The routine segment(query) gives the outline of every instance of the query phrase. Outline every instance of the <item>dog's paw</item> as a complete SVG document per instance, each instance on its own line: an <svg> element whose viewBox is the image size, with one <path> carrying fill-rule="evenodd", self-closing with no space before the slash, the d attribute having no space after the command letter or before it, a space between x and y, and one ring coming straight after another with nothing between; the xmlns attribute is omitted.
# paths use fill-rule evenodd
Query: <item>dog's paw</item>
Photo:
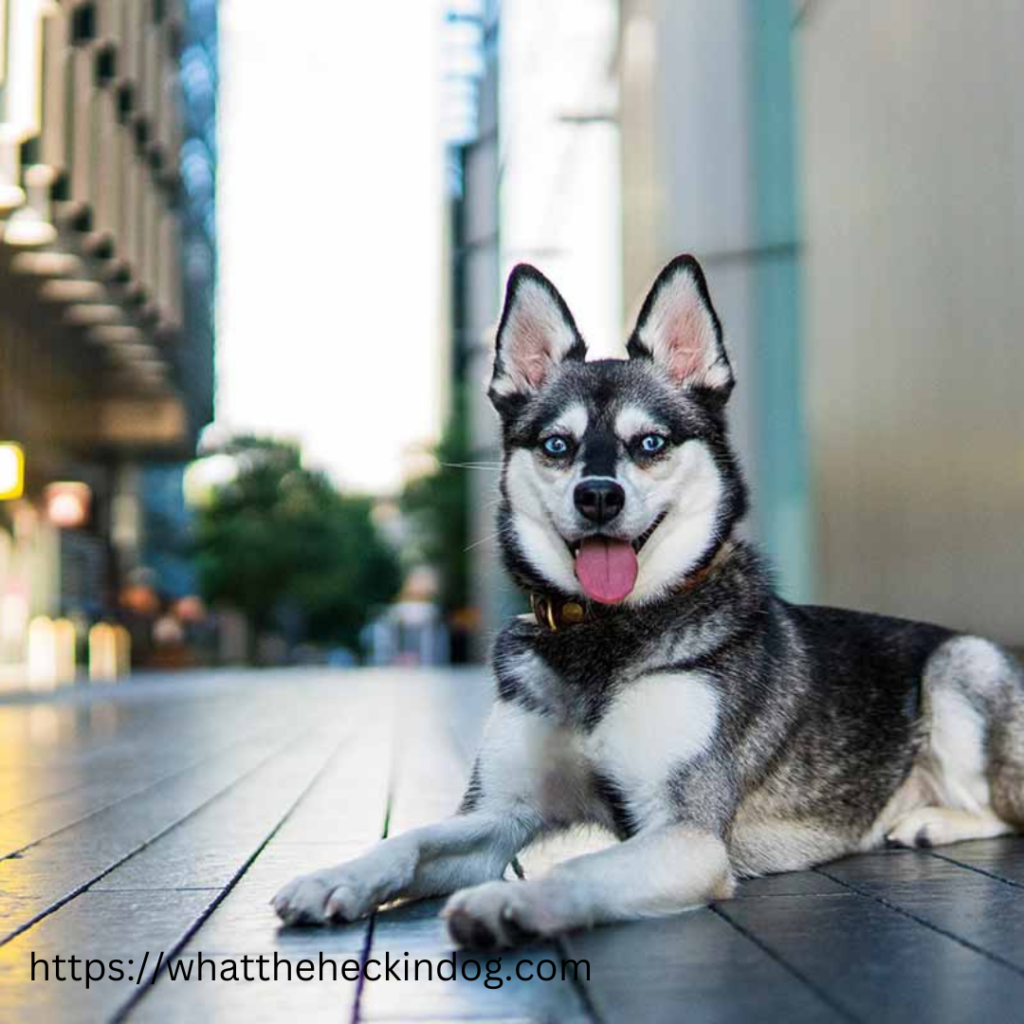
<svg viewBox="0 0 1024 1024"><path fill-rule="evenodd" d="M352 873L343 867L329 869L296 878L284 886L270 901L279 918L287 925L339 923L353 921L370 914L376 905Z"/></svg>
<svg viewBox="0 0 1024 1024"><path fill-rule="evenodd" d="M898 822L886 837L887 846L926 849L951 843L965 837L964 820L971 820L970 816L943 807L922 807L910 812Z"/></svg>
<svg viewBox="0 0 1024 1024"><path fill-rule="evenodd" d="M1010 833L1014 828L990 811L975 813L947 807L927 806L912 811L899 821L886 837L887 845L914 848L930 848L968 840L991 838Z"/></svg>
<svg viewBox="0 0 1024 1024"><path fill-rule="evenodd" d="M461 946L484 951L519 945L566 930L571 925L558 911L557 900L552 900L538 882L522 881L509 882L495 881L462 890L451 896L442 912L453 940Z"/></svg>

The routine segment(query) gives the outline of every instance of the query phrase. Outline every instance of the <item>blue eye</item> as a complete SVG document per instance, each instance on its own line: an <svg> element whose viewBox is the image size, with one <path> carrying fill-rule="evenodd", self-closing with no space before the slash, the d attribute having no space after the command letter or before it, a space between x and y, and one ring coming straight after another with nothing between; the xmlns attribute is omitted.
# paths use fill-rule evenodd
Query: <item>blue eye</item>
<svg viewBox="0 0 1024 1024"><path fill-rule="evenodd" d="M569 441L565 437L556 435L548 438L543 442L542 446L545 453L554 457L563 457L568 454L570 447Z"/></svg>
<svg viewBox="0 0 1024 1024"><path fill-rule="evenodd" d="M657 434L650 434L643 437L640 442L642 450L648 454L653 454L662 451L665 447L667 443L666 439L662 436Z"/></svg>

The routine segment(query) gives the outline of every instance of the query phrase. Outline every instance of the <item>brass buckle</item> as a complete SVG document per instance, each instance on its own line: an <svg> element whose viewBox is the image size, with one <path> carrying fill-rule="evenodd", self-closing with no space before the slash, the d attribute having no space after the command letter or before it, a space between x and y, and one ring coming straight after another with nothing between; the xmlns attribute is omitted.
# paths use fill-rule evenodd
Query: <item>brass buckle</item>
<svg viewBox="0 0 1024 1024"><path fill-rule="evenodd" d="M532 611L538 625L548 627L552 633L559 631L555 617L553 604L550 600L533 592L530 597Z"/></svg>

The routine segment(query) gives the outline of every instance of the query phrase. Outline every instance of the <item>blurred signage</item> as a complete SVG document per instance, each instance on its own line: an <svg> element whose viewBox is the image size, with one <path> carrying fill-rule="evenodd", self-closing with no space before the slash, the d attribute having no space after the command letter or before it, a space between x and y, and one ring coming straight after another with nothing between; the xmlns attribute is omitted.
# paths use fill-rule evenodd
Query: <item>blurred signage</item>
<svg viewBox="0 0 1024 1024"><path fill-rule="evenodd" d="M61 481L50 484L45 490L44 499L47 519L55 526L66 529L80 528L86 524L90 515L92 496L91 490L87 484L74 481Z"/></svg>
<svg viewBox="0 0 1024 1024"><path fill-rule="evenodd" d="M132 612L145 617L153 617L159 613L161 605L160 598L152 587L145 584L132 584L120 591L120 603L122 607Z"/></svg>
<svg viewBox="0 0 1024 1024"><path fill-rule="evenodd" d="M12 442L0 442L0 501L17 499L22 496L24 488L24 454L20 445Z"/></svg>
<svg viewBox="0 0 1024 1024"><path fill-rule="evenodd" d="M180 622L191 623L198 623L203 621L207 614L205 605L199 596L189 595L179 599L174 606L174 613Z"/></svg>

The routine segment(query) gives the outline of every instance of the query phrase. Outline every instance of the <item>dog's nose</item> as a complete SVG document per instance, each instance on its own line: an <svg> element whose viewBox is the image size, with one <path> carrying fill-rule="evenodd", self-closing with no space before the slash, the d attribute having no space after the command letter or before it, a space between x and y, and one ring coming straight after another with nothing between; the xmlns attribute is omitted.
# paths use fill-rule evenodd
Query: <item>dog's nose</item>
<svg viewBox="0 0 1024 1024"><path fill-rule="evenodd" d="M625 502L625 492L621 485L610 479L582 480L576 487L574 493L574 502L577 509L585 518L597 525L604 525L613 520L623 509Z"/></svg>

